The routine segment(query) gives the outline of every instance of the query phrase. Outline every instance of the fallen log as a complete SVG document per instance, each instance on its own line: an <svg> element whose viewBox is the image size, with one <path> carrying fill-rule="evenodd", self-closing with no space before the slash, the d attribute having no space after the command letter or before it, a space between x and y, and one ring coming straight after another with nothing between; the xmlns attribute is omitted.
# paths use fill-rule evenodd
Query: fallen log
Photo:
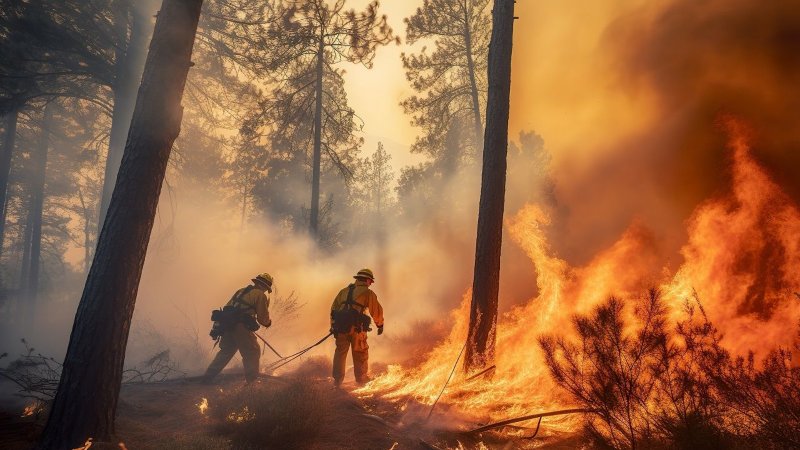
<svg viewBox="0 0 800 450"><path fill-rule="evenodd" d="M534 414L505 420L464 432L467 434L478 433L505 426L511 424L525 421L538 418L563 415L579 413L590 413L595 412L595 410L583 408L574 408L572 409L560 410Z"/></svg>

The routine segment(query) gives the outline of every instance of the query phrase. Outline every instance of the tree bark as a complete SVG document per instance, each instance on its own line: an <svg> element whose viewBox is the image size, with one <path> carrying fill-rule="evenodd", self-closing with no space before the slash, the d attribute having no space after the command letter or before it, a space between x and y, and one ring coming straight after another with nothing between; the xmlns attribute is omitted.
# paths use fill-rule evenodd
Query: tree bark
<svg viewBox="0 0 800 450"><path fill-rule="evenodd" d="M5 120L3 144L2 155L0 155L0 207L2 211L0 219L0 254L1 256L5 235L5 226L7 211L7 191L11 167L11 162L15 145L16 132L18 116L19 111L18 107L14 107L5 114Z"/></svg>
<svg viewBox="0 0 800 450"><path fill-rule="evenodd" d="M32 160L32 169L29 213L31 229L30 240L30 258L27 283L22 286L27 304L26 311L26 324L32 328L36 313L38 297L41 260L42 228L44 197L46 170L52 122L52 105L47 104L44 109L40 144L36 154Z"/></svg>
<svg viewBox="0 0 800 450"><path fill-rule="evenodd" d="M58 388L40 444L44 449L66 449L78 447L89 437L102 441L111 439L114 433L115 414L121 382L126 345L143 265L167 165L173 144L179 133L182 116L181 100L191 62L191 55L203 0L164 0L156 24L119 173L98 243L96 252L77 311Z"/></svg>
<svg viewBox="0 0 800 450"><path fill-rule="evenodd" d="M465 357L465 370L469 371L485 367L493 362L497 319L500 266L507 158L509 108L511 77L511 60L514 16L514 0L494 0L493 27L489 53L488 79L489 83L484 144L482 180L476 243L476 250L470 320Z"/></svg>
<svg viewBox="0 0 800 450"><path fill-rule="evenodd" d="M127 42L127 46L119 49L116 57L115 80L112 91L114 97L109 145L105 168L102 194L98 219L98 229L102 226L107 211L121 161L135 105L137 91L142 74L147 49L146 44L151 31L151 19L137 8L132 6L130 38L127 39L128 18L124 16L117 16L117 26L120 30L119 42ZM117 5L120 9L125 7Z"/></svg>
<svg viewBox="0 0 800 450"><path fill-rule="evenodd" d="M320 37L319 47L317 56L315 96L314 134L312 170L312 193L310 213L310 232L313 238L318 238L318 233L320 190L321 152L322 113L324 62L324 40Z"/></svg>

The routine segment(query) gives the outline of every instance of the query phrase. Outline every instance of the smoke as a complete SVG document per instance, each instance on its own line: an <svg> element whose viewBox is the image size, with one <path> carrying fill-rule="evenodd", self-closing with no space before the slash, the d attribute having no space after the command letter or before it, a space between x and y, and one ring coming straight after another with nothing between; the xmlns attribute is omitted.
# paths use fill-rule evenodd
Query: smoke
<svg viewBox="0 0 800 450"><path fill-rule="evenodd" d="M684 259L679 250L687 243L686 222L700 202L728 189L730 176L726 138L716 125L721 114L735 114L755 129L754 156L793 200L800 198L800 158L794 150L800 141L797 129L800 69L800 10L787 1L759 2L752 0L583 2L567 0L560 2L519 2L513 68L511 134L517 142L510 151L507 217L514 217L528 202L549 204L552 211L547 237L553 252L578 271L572 297L583 299L569 310L587 307L613 293L595 290L598 285L633 293L664 279L664 264L677 268ZM143 274L129 345L128 361L133 364L168 346L186 369L201 370L211 355L209 314L258 273L266 271L276 277L273 311L293 292L300 307L295 315L275 316L274 327L259 332L284 354L294 352L327 333L330 301L360 267L376 269L375 289L385 309L386 334L369 336L374 361L392 362L421 355L455 324L450 312L460 302L471 283L479 185L478 168L471 167L441 185L435 194L442 201L403 206L418 211L417 218L390 224L384 249L371 239L356 240L334 254L321 253L306 235L289 231L265 217L241 227L238 207L174 176L175 197L163 196ZM507 310L539 295L527 250L507 237L503 245L501 308ZM71 300L45 306L36 338L56 341L42 351L61 358L83 280L72 280L65 290ZM5 330L3 338L30 336L29 330ZM332 355L330 340L310 355ZM522 130L534 130L541 135L521 134Z"/></svg>
<svg viewBox="0 0 800 450"><path fill-rule="evenodd" d="M800 166L795 149L800 141L798 129L800 89L797 84L800 67L800 8L792 1L759 2L752 0L734 0L647 2L630 0L609 5L587 5L583 2L559 2L558 6L518 4L519 25L515 50L512 127L532 126L545 137L554 156L558 212L554 220L560 231L552 237L560 254L581 264L612 243L636 218L651 229L673 257L686 238L683 224L698 203L728 186L725 135L714 125L721 114L735 114L755 128L754 154L794 199L800 198Z"/></svg>

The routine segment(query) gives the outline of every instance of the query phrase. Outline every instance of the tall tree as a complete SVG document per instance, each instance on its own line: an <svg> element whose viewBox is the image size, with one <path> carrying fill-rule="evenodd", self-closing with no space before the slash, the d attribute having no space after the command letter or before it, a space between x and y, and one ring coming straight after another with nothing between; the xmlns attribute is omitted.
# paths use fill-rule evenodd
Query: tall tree
<svg viewBox="0 0 800 450"><path fill-rule="evenodd" d="M180 129L182 114L181 100L191 62L191 55L203 0L164 0L156 24L117 181L99 239L95 256L76 315L58 388L40 446L49 449L75 448L91 437L107 441L114 433L115 414L121 381L125 350L144 260L170 152Z"/></svg>
<svg viewBox="0 0 800 450"><path fill-rule="evenodd" d="M318 237L320 219L320 185L322 147L334 160L338 159L335 148L323 142L326 127L347 126L339 122L339 112L350 109L345 103L331 109L325 108L325 92L326 78L340 74L334 66L344 61L371 67L378 46L385 45L394 40L393 32L387 24L386 16L378 16L378 1L372 1L363 11L345 10L345 0L290 0L276 13L276 19L270 28L269 36L274 42L274 50L269 66L278 76L277 84L295 84L299 78L305 79L301 86L312 89L313 97L312 116L314 120L306 125L313 131L313 151L312 155L311 200L309 226L312 236Z"/></svg>
<svg viewBox="0 0 800 450"><path fill-rule="evenodd" d="M473 289L470 311L470 321L465 356L465 371L486 367L494 358L500 270L500 264L506 179L511 77L511 63L514 17L514 0L495 0L493 10L493 28L489 53L487 117L484 144L482 178L477 231Z"/></svg>
<svg viewBox="0 0 800 450"><path fill-rule="evenodd" d="M11 160L13 155L15 144L17 129L18 113L19 115L18 107L15 105L5 112L4 130L3 141L2 154L0 154L0 207L2 211L0 215L0 253L2 253L2 249L5 233L5 226L7 211L7 198L8 180L11 169Z"/></svg>
<svg viewBox="0 0 800 450"><path fill-rule="evenodd" d="M155 2L151 0L136 2L129 0L112 0L111 16L116 45L113 64L114 77L111 86L113 98L113 109L108 151L106 161L102 197L101 197L98 227L102 224L113 190L133 112L146 54L147 43L152 33L152 6Z"/></svg>
<svg viewBox="0 0 800 450"><path fill-rule="evenodd" d="M482 143L483 124L481 111L485 100L486 82L486 63L491 26L486 8L489 0L424 0L423 5L410 17L405 20L407 28L407 42L411 44L433 40L434 50L430 53L425 46L418 54L403 54L402 58L407 77L413 89L419 93L404 100L402 105L407 113L413 116L412 123L423 130L423 136L419 137L412 148L414 152L426 153L437 159L445 149L448 131L458 121L471 123L470 132L464 133L471 145L465 147L473 149L472 157L476 156Z"/></svg>
<svg viewBox="0 0 800 450"><path fill-rule="evenodd" d="M39 146L32 159L32 170L29 212L31 232L30 237L30 268L27 272L27 284L23 287L26 294L25 299L27 303L26 314L26 324L32 325L36 310L39 288L40 269L41 265L42 231L47 157L51 139L53 116L53 106L48 103L44 108Z"/></svg>

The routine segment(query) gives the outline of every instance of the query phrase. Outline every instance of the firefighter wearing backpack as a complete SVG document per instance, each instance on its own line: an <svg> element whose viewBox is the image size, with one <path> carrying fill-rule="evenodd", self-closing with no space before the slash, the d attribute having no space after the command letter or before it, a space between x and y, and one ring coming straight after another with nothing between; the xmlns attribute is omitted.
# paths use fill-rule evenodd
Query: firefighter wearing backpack
<svg viewBox="0 0 800 450"><path fill-rule="evenodd" d="M352 346L354 372L357 383L364 384L370 380L368 373L368 354L367 331L371 330L369 326L369 316L364 315L367 309L377 328L377 334L382 335L384 322L383 309L378 300L376 294L368 287L376 281L371 269L362 269L354 277L356 281L340 291L334 300L331 309L331 330L335 337L336 347L333 362L333 371L332 375L336 386L340 386L344 378L348 351Z"/></svg>
<svg viewBox="0 0 800 450"><path fill-rule="evenodd" d="M252 279L252 284L237 291L220 313L222 321L215 322L215 329L221 328L221 337L219 343L219 352L209 366L202 380L209 383L220 373L238 351L241 355L247 382L255 381L258 377L259 373L260 348L254 331L258 329L258 325L270 327L272 322L269 316L269 298L267 293L272 293L273 277L267 273L263 273ZM211 336L214 337L214 329Z"/></svg>

